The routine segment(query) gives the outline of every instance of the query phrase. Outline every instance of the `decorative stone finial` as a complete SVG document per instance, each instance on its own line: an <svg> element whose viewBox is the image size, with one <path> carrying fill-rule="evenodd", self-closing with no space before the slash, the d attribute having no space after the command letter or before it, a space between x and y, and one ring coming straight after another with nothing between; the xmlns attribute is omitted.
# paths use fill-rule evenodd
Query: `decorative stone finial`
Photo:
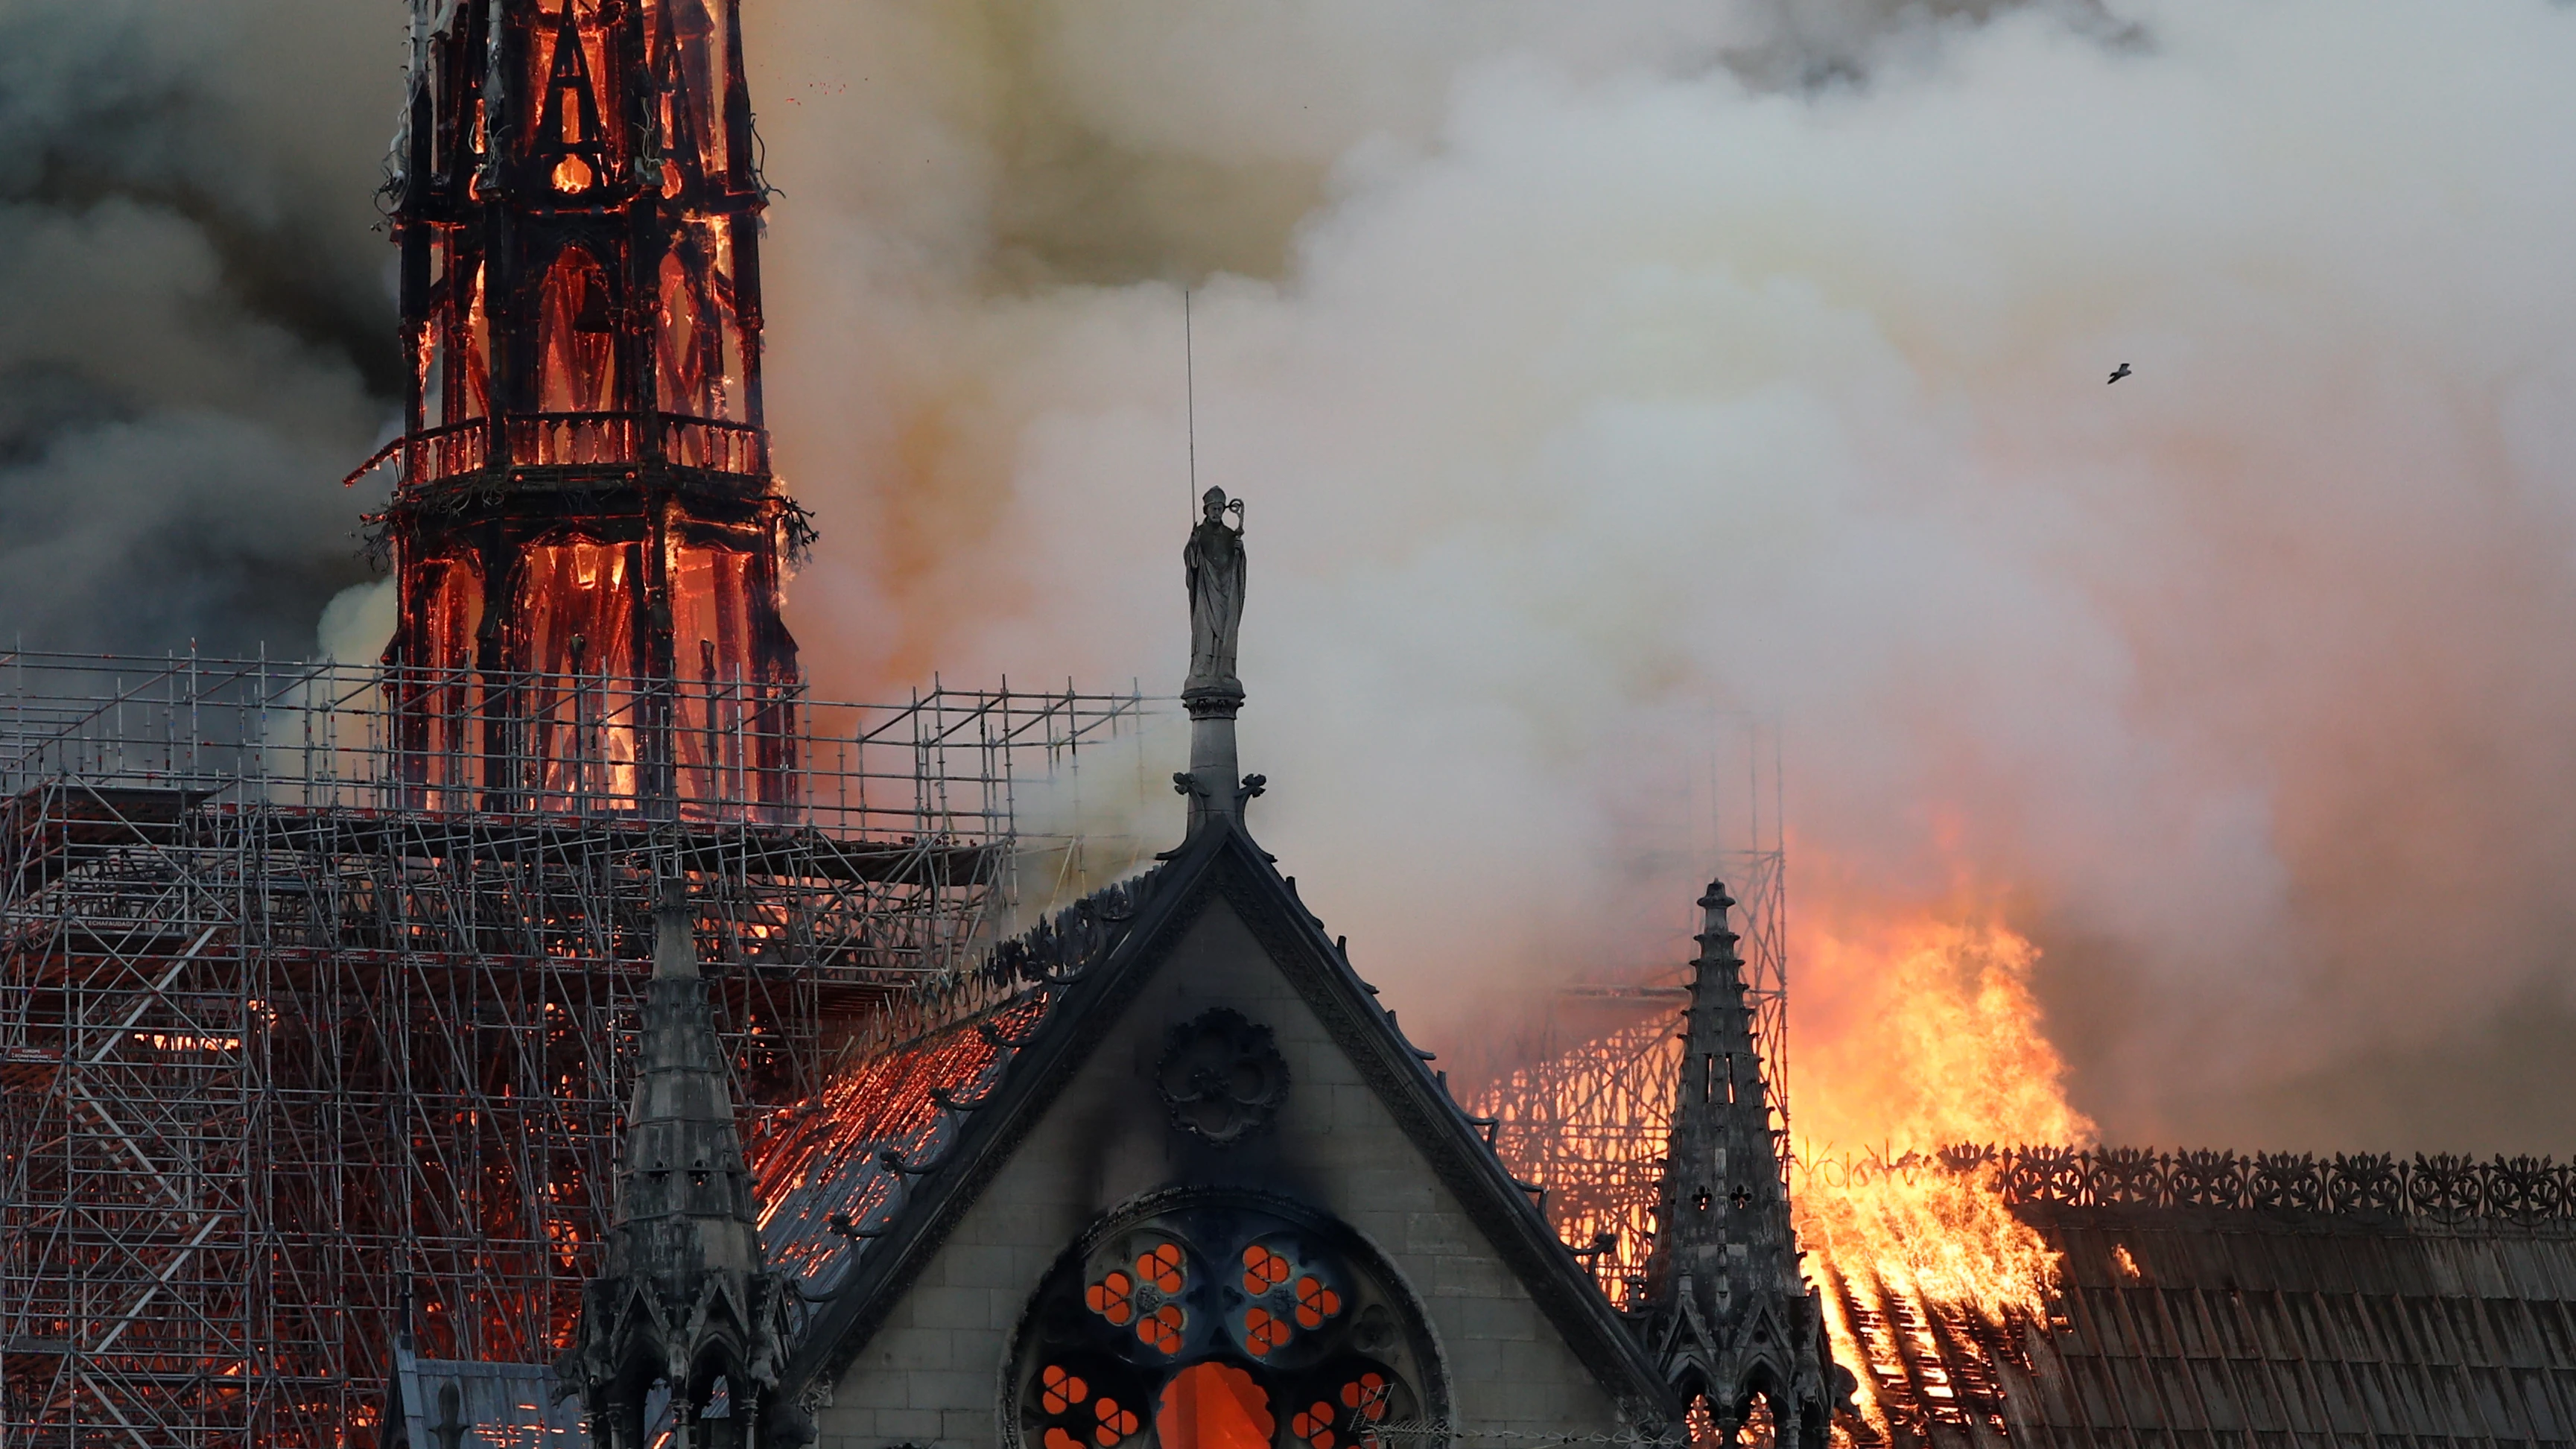
<svg viewBox="0 0 2576 1449"><path fill-rule="evenodd" d="M1832 1406L1848 1393L1824 1338L1821 1303L1800 1268L1744 965L1727 914L1736 903L1719 881L1698 902L1703 914L1676 1095L1641 1327L1649 1350L1685 1402L1704 1396L1723 1439L1731 1445L1756 1393L1768 1399L1782 1449L1824 1449Z"/></svg>
<svg viewBox="0 0 2576 1449"><path fill-rule="evenodd" d="M664 882L659 889L654 914L655 927L653 961L655 979L697 980L700 976L692 917L688 910L686 884L675 880Z"/></svg>
<svg viewBox="0 0 2576 1449"><path fill-rule="evenodd" d="M1234 723L1245 696L1236 671L1237 643L1245 593L1244 503L1229 499L1221 488L1210 487L1202 497L1202 519L1192 531L1183 556L1191 619L1191 667L1181 696L1192 723L1191 769L1174 782L1190 799L1189 826L1192 834L1209 821L1239 819L1243 802L1260 791L1258 776L1238 781Z"/></svg>
<svg viewBox="0 0 2576 1449"><path fill-rule="evenodd" d="M722 1052L700 970L685 884L673 881L656 893L653 974L646 988L641 1035L641 1070L629 1108L614 1209L601 1272L587 1284L575 1342L558 1367L559 1380L583 1398L599 1449L632 1449L645 1443L647 1405L657 1382L669 1390L675 1444L693 1449L740 1443L738 1428L759 1418L786 1355L788 1285L765 1261L750 1176L736 1127ZM696 1423L721 1394L733 1418Z"/></svg>

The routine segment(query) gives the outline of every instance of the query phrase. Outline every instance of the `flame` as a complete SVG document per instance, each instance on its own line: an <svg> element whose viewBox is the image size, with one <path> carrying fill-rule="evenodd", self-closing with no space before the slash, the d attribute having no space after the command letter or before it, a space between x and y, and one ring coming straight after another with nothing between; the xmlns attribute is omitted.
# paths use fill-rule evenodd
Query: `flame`
<svg viewBox="0 0 2576 1449"><path fill-rule="evenodd" d="M1934 1430L2008 1432L2002 1401L2010 1367L2029 1372L2023 1330L2048 1317L2062 1258L2004 1205L1991 1162L1942 1155L1953 1145L2090 1145L2095 1125L2066 1100L2065 1063L2048 1040L2032 980L2040 955L1992 898L1967 890L1928 904L1890 905L1878 889L1828 878L1805 893L1788 942L1794 977L1793 1201L1835 1359L1855 1375L1860 1423L1838 1419L1831 1433L1840 1445L1927 1438ZM1556 1014L1538 1036L1545 1049L1510 1061L1465 1098L1515 1172L1550 1189L1543 1203L1562 1239L1584 1256L1615 1302L1641 1271L1654 1185L1660 1181L1679 1051L1668 1013L1589 1030Z"/></svg>
<svg viewBox="0 0 2576 1449"><path fill-rule="evenodd" d="M1955 1171L1936 1155L1951 1144L2087 1144L2095 1126L2064 1097L2065 1063L2041 1032L2042 1014L2029 984L2040 953L1987 908L1970 903L1877 921L1831 912L1798 946L1800 975L1820 999L1820 1022L1802 1023L1795 1116L1801 1240L1822 1260L1828 1327L1836 1357L1861 1379L1855 1402L1884 1438L1891 1420L1964 1422L1999 1412L1994 1361L2019 1356L2017 1325L2042 1319L2059 1276L2060 1255L2006 1209L1988 1164Z"/></svg>
<svg viewBox="0 0 2576 1449"><path fill-rule="evenodd" d="M2113 1253L2114 1262L2122 1277L2133 1283L2141 1278L2141 1272L2133 1256L2124 1243L2115 1243Z"/></svg>
<svg viewBox="0 0 2576 1449"><path fill-rule="evenodd" d="M1933 1303L1969 1308L2000 1327L2016 1317L2039 1318L2057 1281L2059 1254L2009 1213L1995 1189L1991 1164L1959 1173L1919 1156L1894 1169L1855 1165L1849 1178L1826 1186L1827 1173L1810 1173L1799 1199L1801 1238L1824 1256L1832 1272L1848 1285L1873 1281L1882 1292L1904 1294Z"/></svg>
<svg viewBox="0 0 2576 1449"><path fill-rule="evenodd" d="M2095 1125L2064 1098L2065 1062L2041 1031L2042 1013L2029 985L2040 953L1985 906L1922 912L1883 923L1847 924L1840 912L1823 913L1830 923L1805 929L1796 944L1798 1093L1794 1106L1802 1155L1848 1154L1892 1145L1926 1152L1957 1142L2090 1143Z"/></svg>

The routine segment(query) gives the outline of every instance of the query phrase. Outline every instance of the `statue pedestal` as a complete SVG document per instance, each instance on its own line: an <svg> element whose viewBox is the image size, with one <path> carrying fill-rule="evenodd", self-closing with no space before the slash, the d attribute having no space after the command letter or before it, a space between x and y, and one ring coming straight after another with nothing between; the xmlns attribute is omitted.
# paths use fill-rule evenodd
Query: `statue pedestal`
<svg viewBox="0 0 2576 1449"><path fill-rule="evenodd" d="M1185 690L1181 698L1192 721L1188 830L1192 834L1211 821L1239 819L1238 788L1239 776L1235 729L1236 719L1245 697L1240 689L1208 688Z"/></svg>

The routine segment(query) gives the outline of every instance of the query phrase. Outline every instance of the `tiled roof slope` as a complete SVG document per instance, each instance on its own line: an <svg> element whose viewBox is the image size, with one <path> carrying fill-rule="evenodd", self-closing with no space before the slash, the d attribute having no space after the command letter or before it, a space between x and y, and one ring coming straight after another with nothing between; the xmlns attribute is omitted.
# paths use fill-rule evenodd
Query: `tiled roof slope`
<svg viewBox="0 0 2576 1449"><path fill-rule="evenodd" d="M2576 1442L2576 1221L2550 1181L2565 1170L2535 1163L2465 1164L2453 1159L2257 1159L2056 1153L2036 1176L2015 1160L2001 1177L2017 1214L2063 1254L2063 1286L2045 1322L1995 1327L1834 1277L1830 1283L1870 1362L1861 1366L1898 1445L2118 1445L2136 1449L2314 1449L2366 1445L2567 1445Z"/></svg>
<svg viewBox="0 0 2576 1449"><path fill-rule="evenodd" d="M874 1033L856 1042L817 1100L762 1123L748 1146L768 1261L817 1296L835 1290L901 1206L918 1169L940 1157L968 1113L995 1087L1016 1054L1062 998L1064 982L1101 959L1120 941L1159 872L1150 872L1092 894L999 948L974 970L891 1005Z"/></svg>

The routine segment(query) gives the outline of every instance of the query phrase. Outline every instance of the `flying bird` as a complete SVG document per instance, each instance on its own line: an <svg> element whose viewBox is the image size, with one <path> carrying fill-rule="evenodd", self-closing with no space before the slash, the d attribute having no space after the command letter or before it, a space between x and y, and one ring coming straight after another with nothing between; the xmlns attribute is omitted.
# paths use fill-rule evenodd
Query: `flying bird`
<svg viewBox="0 0 2576 1449"><path fill-rule="evenodd" d="M2123 362L2118 367L2108 378L2108 383L2114 383L2132 374L2132 369L2129 363Z"/></svg>

